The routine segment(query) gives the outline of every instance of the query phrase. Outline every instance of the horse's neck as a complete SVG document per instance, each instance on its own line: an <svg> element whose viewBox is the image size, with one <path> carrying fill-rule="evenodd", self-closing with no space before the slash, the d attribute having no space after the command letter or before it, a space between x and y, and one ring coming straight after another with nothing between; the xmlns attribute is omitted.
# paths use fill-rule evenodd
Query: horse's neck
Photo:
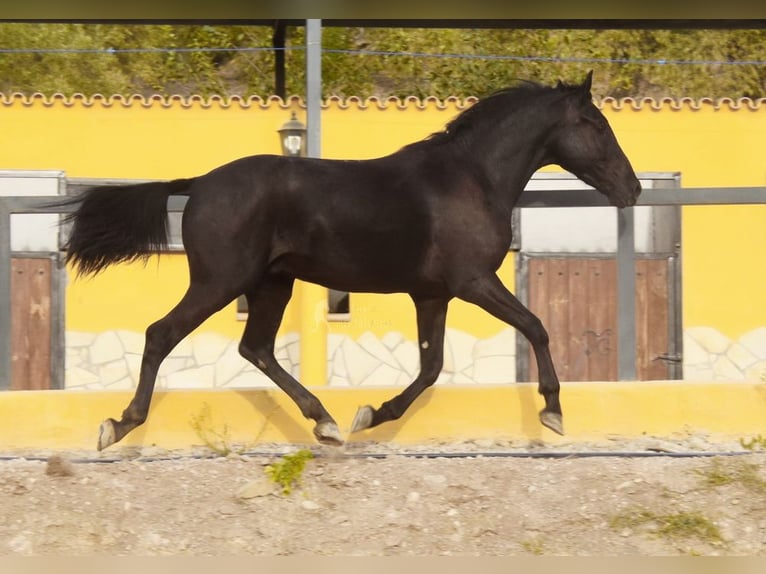
<svg viewBox="0 0 766 574"><path fill-rule="evenodd" d="M513 207L533 174L542 167L550 163L545 145L547 129L536 125L536 129L517 129L514 133L493 138L483 138L481 143L477 143L476 153L473 155L478 166L485 174L491 188L487 191L493 195L495 201L505 204L509 209Z"/></svg>

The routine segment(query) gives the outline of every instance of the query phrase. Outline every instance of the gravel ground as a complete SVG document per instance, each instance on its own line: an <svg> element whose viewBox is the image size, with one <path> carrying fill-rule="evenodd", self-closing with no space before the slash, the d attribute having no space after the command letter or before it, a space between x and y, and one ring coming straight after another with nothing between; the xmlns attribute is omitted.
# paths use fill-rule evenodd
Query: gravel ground
<svg viewBox="0 0 766 574"><path fill-rule="evenodd" d="M479 556L532 555L766 555L766 452L745 450L739 442L720 443L698 435L669 440L656 438L571 445L517 444L495 441L407 446L355 443L339 448L306 445L313 453L291 493L286 495L267 475L266 468L301 448L266 444L255 451L216 457L204 448L173 452L155 448L114 447L103 452L8 452L0 461L0 555L219 555L298 556L462 555Z"/></svg>

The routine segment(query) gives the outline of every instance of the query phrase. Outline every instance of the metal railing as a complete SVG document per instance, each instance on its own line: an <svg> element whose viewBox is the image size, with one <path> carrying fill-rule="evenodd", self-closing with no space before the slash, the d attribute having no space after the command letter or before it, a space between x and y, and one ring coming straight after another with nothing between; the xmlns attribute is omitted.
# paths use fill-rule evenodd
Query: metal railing
<svg viewBox="0 0 766 574"><path fill-rule="evenodd" d="M0 196L0 390L9 389L12 373L11 306L11 214L67 213L74 210L75 206L54 206L63 196ZM634 245L634 208L615 210L618 227L617 253L618 343L618 380L634 380L636 375L636 365ZM726 187L708 188L693 188L645 189L639 198L637 206L725 205L766 204L766 187ZM524 208L547 207L596 207L609 205L606 198L594 190L528 191L522 194L518 206ZM183 197L171 197L168 202L169 212L182 212L187 200Z"/></svg>

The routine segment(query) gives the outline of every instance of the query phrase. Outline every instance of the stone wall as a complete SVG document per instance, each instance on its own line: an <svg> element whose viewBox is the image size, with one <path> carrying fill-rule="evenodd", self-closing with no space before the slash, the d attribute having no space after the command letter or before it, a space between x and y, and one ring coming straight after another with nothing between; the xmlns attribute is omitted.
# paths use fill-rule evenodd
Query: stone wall
<svg viewBox="0 0 766 574"><path fill-rule="evenodd" d="M252 365L239 355L238 348L239 342L216 334L202 333L185 338L160 365L156 386L159 389L206 388L240 388L272 385L271 381ZM144 342L144 334L117 330L97 334L67 332L65 385L67 389L131 389L137 385ZM299 347L297 334L287 334L276 341L276 355L281 365L297 377L299 365Z"/></svg>
<svg viewBox="0 0 766 574"><path fill-rule="evenodd" d="M380 338L368 331L356 340L341 335L330 335L328 341L328 383L331 387L376 386L406 386L416 377L419 369L419 351L416 343L395 332L390 332ZM238 342L216 334L202 333L184 339L161 364L156 387L160 389L205 388L248 388L274 385L269 379L239 355ZM137 384L144 341L144 334L117 330L97 334L67 332L65 388L74 389L132 389ZM712 327L694 327L685 330L683 360L684 379L698 381L759 381L766 379L766 327L753 330L734 341ZM446 329L444 367L438 383L473 384L501 384L516 381L515 330L508 328L491 338L481 339L455 329ZM276 341L276 356L283 368L300 380L300 347L298 333L288 333Z"/></svg>
<svg viewBox="0 0 766 574"><path fill-rule="evenodd" d="M746 333L734 341L713 327L699 326L685 329L683 344L683 365L684 379L699 381L713 380L722 381L757 381L766 380L766 327L757 328Z"/></svg>
<svg viewBox="0 0 766 574"><path fill-rule="evenodd" d="M332 334L328 340L328 384L335 387L362 386L405 386L415 378L419 369L419 355L416 343L395 332L389 332L380 339L368 331L357 340ZM269 379L239 355L238 342L216 334L202 333L185 338L160 366L156 389L201 388L244 388L273 385ZM70 389L131 389L137 385L144 342L144 334L117 330L97 334L67 332L65 385ZM507 383L515 380L515 332L508 328L492 338L482 339L449 328L446 333L444 370L439 379L440 383ZM299 379L299 338L296 332L277 338L276 355L282 367Z"/></svg>

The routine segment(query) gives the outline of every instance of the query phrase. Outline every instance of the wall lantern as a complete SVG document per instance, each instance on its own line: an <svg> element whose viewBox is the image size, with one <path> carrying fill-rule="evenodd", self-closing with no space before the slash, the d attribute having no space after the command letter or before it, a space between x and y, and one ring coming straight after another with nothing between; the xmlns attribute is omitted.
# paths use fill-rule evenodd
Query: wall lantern
<svg viewBox="0 0 766 574"><path fill-rule="evenodd" d="M278 130L282 149L282 154L288 156L305 156L306 134L306 126L296 118L296 112L292 112L291 118Z"/></svg>

